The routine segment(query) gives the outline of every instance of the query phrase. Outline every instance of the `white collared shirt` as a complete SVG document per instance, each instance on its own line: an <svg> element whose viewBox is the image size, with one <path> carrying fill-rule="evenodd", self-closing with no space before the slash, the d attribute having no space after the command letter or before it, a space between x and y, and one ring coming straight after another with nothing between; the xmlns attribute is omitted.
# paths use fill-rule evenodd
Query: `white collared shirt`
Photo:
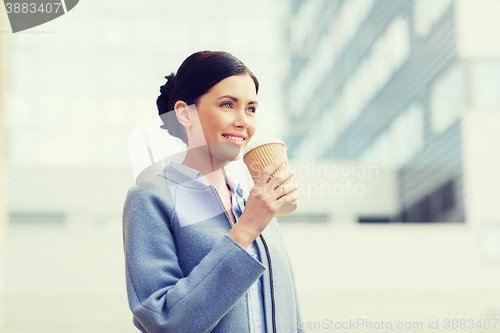
<svg viewBox="0 0 500 333"><path fill-rule="evenodd" d="M255 282L247 292L247 296L249 312L251 332L254 333L266 333L263 293L262 283L263 283L262 274L259 279ZM238 182L226 175L225 181L229 186L232 193L232 210L237 222L243 211L244 207L244 202L243 191ZM195 179L205 184L205 176L200 173L199 171L181 164L171 161L171 165L178 170L193 179ZM246 251L253 257L260 262L261 261L256 241L254 240ZM230 219L231 226L234 225Z"/></svg>

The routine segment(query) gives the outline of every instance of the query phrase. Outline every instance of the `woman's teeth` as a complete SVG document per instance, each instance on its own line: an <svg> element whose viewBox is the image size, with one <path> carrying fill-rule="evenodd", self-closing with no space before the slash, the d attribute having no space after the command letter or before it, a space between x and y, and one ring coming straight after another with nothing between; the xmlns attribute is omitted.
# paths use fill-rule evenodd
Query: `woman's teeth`
<svg viewBox="0 0 500 333"><path fill-rule="evenodd" d="M223 135L225 137L235 141L243 141L244 139L245 138L233 136L229 136Z"/></svg>

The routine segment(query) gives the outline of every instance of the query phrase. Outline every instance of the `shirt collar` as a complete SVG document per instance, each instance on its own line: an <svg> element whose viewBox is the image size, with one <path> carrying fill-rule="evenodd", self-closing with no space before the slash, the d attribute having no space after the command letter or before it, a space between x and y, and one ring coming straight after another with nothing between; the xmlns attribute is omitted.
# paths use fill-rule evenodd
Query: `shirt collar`
<svg viewBox="0 0 500 333"><path fill-rule="evenodd" d="M178 163L174 161L170 161L170 165L190 178L195 179L205 184L206 179L204 175L203 175L197 170L187 166ZM237 194L238 196L243 197L243 190L240 185L241 184L225 173L225 180L233 194Z"/></svg>
<svg viewBox="0 0 500 333"><path fill-rule="evenodd" d="M230 188L232 193L235 194L235 192L238 196L243 197L243 190L240 185L240 183L235 180L231 177L226 174L226 175L225 179Z"/></svg>
<svg viewBox="0 0 500 333"><path fill-rule="evenodd" d="M203 183L205 184L205 176L202 175L199 171L187 166L178 163L174 161L170 161L170 165L179 171L183 173L189 177L189 178L198 180Z"/></svg>

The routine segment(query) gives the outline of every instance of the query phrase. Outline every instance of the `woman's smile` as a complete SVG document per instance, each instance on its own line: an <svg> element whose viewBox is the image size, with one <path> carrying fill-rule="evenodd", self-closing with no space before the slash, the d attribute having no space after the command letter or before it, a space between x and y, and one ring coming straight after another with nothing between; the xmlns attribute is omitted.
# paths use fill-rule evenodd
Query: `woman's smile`
<svg viewBox="0 0 500 333"><path fill-rule="evenodd" d="M239 134L227 133L229 134L222 134L223 137L228 141L238 145L241 146L245 143L246 139L247 138L243 135Z"/></svg>

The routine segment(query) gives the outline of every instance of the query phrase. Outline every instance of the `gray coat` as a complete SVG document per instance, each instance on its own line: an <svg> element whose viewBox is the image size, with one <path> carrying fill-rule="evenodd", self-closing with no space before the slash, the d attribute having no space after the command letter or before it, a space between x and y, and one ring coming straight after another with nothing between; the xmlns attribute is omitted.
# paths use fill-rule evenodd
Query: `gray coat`
<svg viewBox="0 0 500 333"><path fill-rule="evenodd" d="M277 221L275 217L256 240L262 263L227 235L231 227L230 221L214 186L201 183L169 165L145 186L132 185L127 194L123 212L123 226L127 292L134 325L142 332L200 333L205 332L243 333L250 332L247 291L263 273L263 290L267 333L306 332L297 328L297 322L302 322L292 269Z"/></svg>

